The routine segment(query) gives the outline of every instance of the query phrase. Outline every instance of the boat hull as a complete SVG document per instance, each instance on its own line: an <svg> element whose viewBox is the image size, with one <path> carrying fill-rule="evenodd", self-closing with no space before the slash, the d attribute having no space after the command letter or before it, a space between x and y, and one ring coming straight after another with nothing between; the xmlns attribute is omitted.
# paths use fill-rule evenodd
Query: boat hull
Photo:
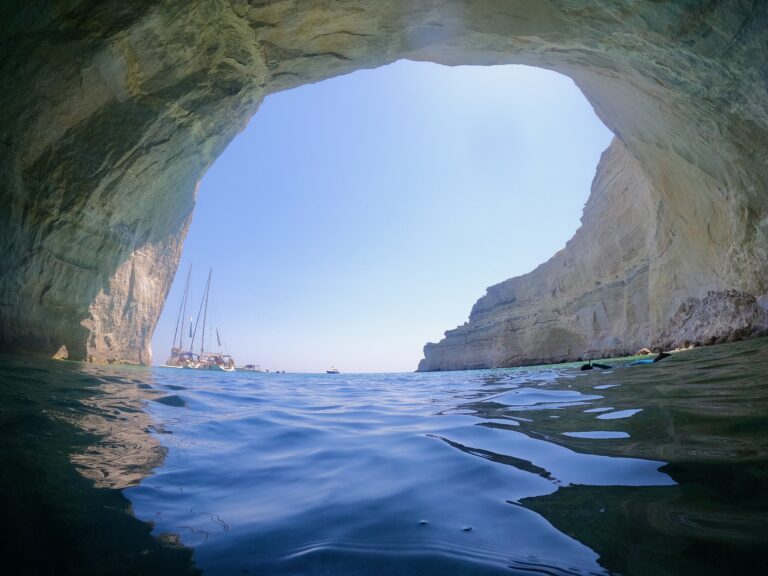
<svg viewBox="0 0 768 576"><path fill-rule="evenodd" d="M196 369L201 370L219 371L230 372L234 372L236 368L232 367L227 367L219 365L213 364L201 364L196 367Z"/></svg>

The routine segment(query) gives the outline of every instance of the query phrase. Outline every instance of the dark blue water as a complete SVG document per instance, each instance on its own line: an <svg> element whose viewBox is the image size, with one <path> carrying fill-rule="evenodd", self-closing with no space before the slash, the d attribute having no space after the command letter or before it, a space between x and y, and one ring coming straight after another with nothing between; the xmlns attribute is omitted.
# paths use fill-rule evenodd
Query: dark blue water
<svg viewBox="0 0 768 576"><path fill-rule="evenodd" d="M2 492L7 499L3 541L30 573L372 574L763 574L768 527L768 341L758 340L680 353L658 364L584 373L567 366L446 373L386 375L308 375L198 372L185 370L112 368L5 358L0 367L0 438L3 443Z"/></svg>

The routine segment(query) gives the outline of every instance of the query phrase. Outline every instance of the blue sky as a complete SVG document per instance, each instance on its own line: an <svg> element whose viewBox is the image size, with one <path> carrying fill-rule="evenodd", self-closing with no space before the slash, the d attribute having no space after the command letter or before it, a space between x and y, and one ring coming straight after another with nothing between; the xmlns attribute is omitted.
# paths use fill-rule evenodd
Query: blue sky
<svg viewBox="0 0 768 576"><path fill-rule="evenodd" d="M577 228L599 157L612 138L572 80L550 71L522 66L456 67L402 61L374 70L365 70L268 96L249 124L204 176L179 270L153 339L154 363L162 364L169 353L188 264L193 264L191 301L198 306L209 267L214 267L209 321L218 326L226 348L239 364L256 363L272 370L313 373L334 365L344 372L394 372L415 370L426 342L440 340L444 331L466 321L471 307L488 286L530 271L562 248Z"/></svg>

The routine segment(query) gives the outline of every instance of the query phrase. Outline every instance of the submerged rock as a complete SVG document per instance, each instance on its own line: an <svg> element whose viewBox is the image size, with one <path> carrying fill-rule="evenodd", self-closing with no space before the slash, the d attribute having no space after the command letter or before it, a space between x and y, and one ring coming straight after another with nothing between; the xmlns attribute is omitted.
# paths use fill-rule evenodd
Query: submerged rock
<svg viewBox="0 0 768 576"><path fill-rule="evenodd" d="M716 317L717 330L676 318L682 305L733 292L757 299L768 287L768 163L768 75L763 56L768 50L768 5L730 0L705 4L636 0L502 1L440 0L428 3L366 0L308 5L291 0L275 3L150 0L89 2L7 2L0 11L0 72L4 88L0 101L0 348L54 354L65 345L69 358L105 362L150 363L150 340L178 261L194 203L196 182L257 108L265 95L361 68L369 68L404 58L450 64L525 64L557 70L573 78L616 137L600 165L580 230L566 248L531 274L492 287L476 305L467 325L450 332L441 344L427 346L421 370L507 365L628 352L655 342L719 338L745 326L729 323L730 306L701 305ZM756 314L746 331L759 331L763 316Z"/></svg>

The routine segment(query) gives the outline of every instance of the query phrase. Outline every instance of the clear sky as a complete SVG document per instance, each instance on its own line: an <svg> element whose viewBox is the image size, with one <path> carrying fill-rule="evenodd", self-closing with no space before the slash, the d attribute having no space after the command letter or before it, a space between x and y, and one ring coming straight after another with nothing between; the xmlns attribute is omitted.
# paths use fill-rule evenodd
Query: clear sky
<svg viewBox="0 0 768 576"><path fill-rule="evenodd" d="M188 265L193 264L191 299L197 312L209 266L214 267L209 322L217 325L226 348L238 364L255 363L274 371L317 372L334 365L343 372L395 372L416 370L425 342L441 340L443 332L465 322L472 306L488 286L532 270L562 248L577 228L599 157L612 138L572 80L553 72L524 66L456 67L401 61L385 67L357 72L267 97L247 128L229 146L204 177L179 269L153 340L154 363L163 364L170 349Z"/></svg>

